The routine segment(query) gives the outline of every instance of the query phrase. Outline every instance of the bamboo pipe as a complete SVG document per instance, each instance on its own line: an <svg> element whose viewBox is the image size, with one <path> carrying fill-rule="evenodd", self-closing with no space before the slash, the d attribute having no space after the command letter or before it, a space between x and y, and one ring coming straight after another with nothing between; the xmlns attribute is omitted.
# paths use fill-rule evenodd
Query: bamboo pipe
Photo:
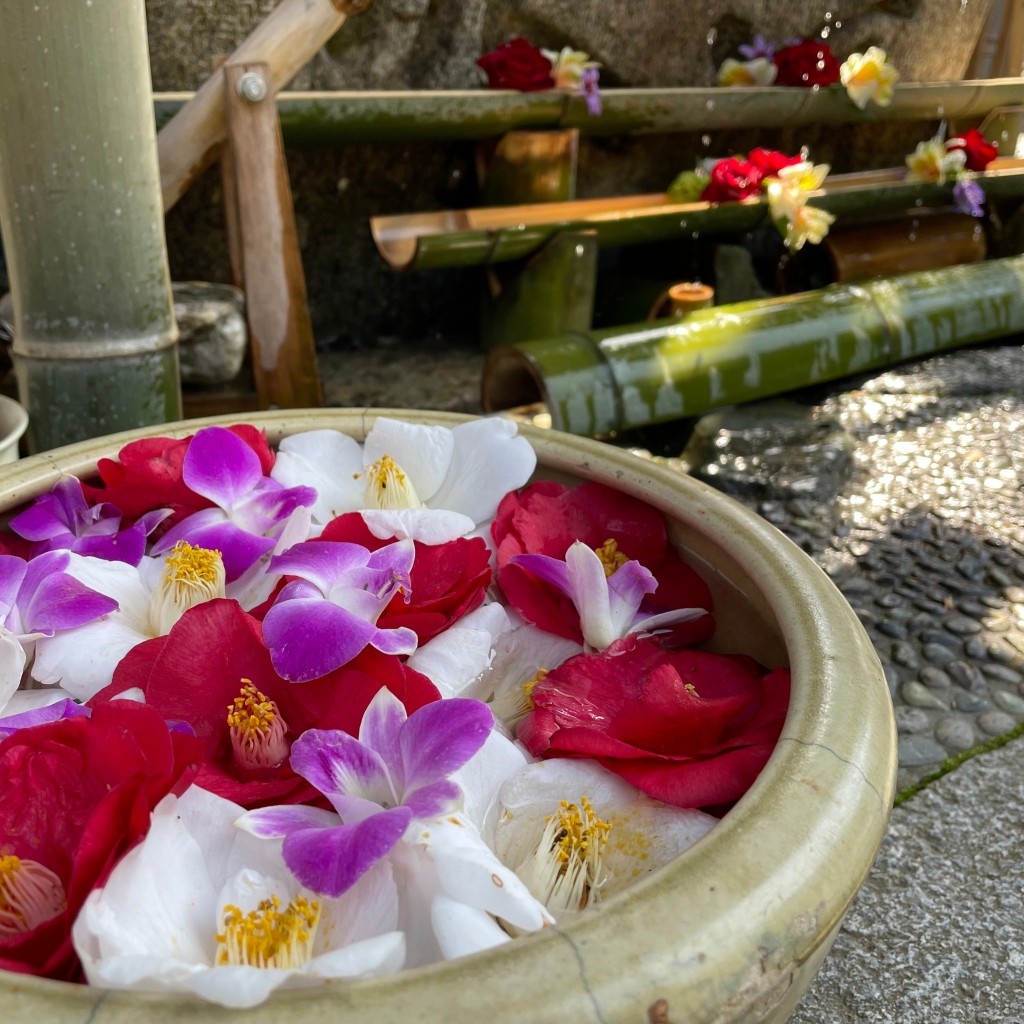
<svg viewBox="0 0 1024 1024"><path fill-rule="evenodd" d="M0 0L0 219L6 247L15 317L14 360L20 398L29 411L28 448L40 451L98 435L181 419L175 322L163 230L144 5L140 3L25 4L19 0Z"/></svg>
<svg viewBox="0 0 1024 1024"><path fill-rule="evenodd" d="M498 347L490 351L483 370L482 406L491 413L541 402L546 405L554 428L582 435L605 436L640 426L696 415L717 407L752 400L958 346L1024 331L1024 255L1010 258L898 276L783 297L698 310L682 320L664 320L601 331L580 332Z"/></svg>
<svg viewBox="0 0 1024 1024"><path fill-rule="evenodd" d="M676 239L696 232L721 233L743 231L771 224L767 201L763 196L732 203L670 203L663 193L563 202L377 217L371 218L371 232L379 252L394 270L489 264L525 257L562 232L594 231L601 247L617 247ZM810 194L810 203L838 216L950 204L953 182L943 185L905 180L905 168L895 168L831 176L823 190ZM998 158L977 179L990 199L1024 195L1024 159Z"/></svg>
<svg viewBox="0 0 1024 1024"><path fill-rule="evenodd" d="M272 81L284 86L351 16L368 8L373 0L282 0L228 59L227 63L263 62L269 65ZM223 105L224 73L221 67L213 72L203 85L160 130L158 140L164 210L170 209L215 156L217 148L226 137L227 127Z"/></svg>
<svg viewBox="0 0 1024 1024"><path fill-rule="evenodd" d="M298 92L281 92L276 100L287 145L312 146L366 142L442 141L493 138L520 128L578 128L583 136L688 131L709 131L768 126L955 119L978 119L998 107L1021 104L1020 78L988 80L898 84L891 105L860 110L841 89L762 87L736 89L695 87L602 89L603 114L590 115L581 96L555 90L527 93L483 89ZM159 128L192 98L192 92L157 93L154 108Z"/></svg>

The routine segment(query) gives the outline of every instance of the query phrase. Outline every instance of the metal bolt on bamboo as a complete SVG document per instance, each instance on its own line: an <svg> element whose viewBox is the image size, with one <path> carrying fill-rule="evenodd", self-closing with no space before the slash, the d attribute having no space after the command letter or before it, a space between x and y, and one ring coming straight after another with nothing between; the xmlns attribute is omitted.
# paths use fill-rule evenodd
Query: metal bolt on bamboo
<svg viewBox="0 0 1024 1024"><path fill-rule="evenodd" d="M29 447L37 451L112 432L181 418L175 325L164 237L144 8L142 4L89 3L37 4L0 0L0 222L5 242L15 316L14 358L20 394L30 416Z"/></svg>
<svg viewBox="0 0 1024 1024"><path fill-rule="evenodd" d="M682 320L662 320L599 331L565 333L560 336L497 347L489 353L483 372L482 404L491 413L542 402L546 405L554 428L582 435L607 436L619 431L693 415L963 345L1024 331L1024 255L874 280L788 296L696 310Z"/></svg>

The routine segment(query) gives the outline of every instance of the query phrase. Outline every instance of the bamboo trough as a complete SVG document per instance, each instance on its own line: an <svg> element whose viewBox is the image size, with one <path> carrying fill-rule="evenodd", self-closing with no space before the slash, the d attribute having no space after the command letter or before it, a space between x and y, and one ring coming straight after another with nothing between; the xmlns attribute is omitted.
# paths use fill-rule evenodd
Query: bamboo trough
<svg viewBox="0 0 1024 1024"><path fill-rule="evenodd" d="M555 236L565 232L594 232L600 247L618 247L670 240L697 232L722 233L748 230L771 223L767 201L763 196L732 203L671 203L663 193L575 201L371 217L371 233L382 257L396 270L492 264L521 258L536 252ZM809 202L840 217L861 213L878 213L915 207L945 205L951 203L953 182L941 184L906 180L904 167L830 176L822 190L810 194ZM1024 158L997 158L977 179L990 199L1024 196Z"/></svg>

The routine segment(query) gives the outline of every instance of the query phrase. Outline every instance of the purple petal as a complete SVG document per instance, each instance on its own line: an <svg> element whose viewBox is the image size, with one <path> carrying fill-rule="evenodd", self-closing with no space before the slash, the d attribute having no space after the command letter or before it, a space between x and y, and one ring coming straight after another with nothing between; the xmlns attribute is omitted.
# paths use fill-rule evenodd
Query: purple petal
<svg viewBox="0 0 1024 1024"><path fill-rule="evenodd" d="M447 779L429 784L407 795L402 804L409 808L415 818L432 818L449 813L457 807L464 794L461 788L456 782Z"/></svg>
<svg viewBox="0 0 1024 1024"><path fill-rule="evenodd" d="M285 488L274 479L262 478L252 492L239 501L232 509L232 519L251 532L263 533L285 520L297 509L315 504L318 494L312 487L301 487Z"/></svg>
<svg viewBox="0 0 1024 1024"><path fill-rule="evenodd" d="M300 883L313 891L331 898L337 898L354 885L357 880L391 851L401 838L412 816L407 808L400 807L382 812L356 824L338 826L334 828L299 831L285 838L282 849L284 861Z"/></svg>
<svg viewBox="0 0 1024 1024"><path fill-rule="evenodd" d="M365 710L360 726L358 739L360 743L378 753L395 777L400 777L402 772L401 757L399 742L401 731L408 717L405 707L399 699L383 685Z"/></svg>
<svg viewBox="0 0 1024 1024"><path fill-rule="evenodd" d="M353 543L337 541L309 541L296 545L272 559L268 571L288 575L296 575L316 585L325 596L335 585L344 580L350 572L365 567L370 553L365 547Z"/></svg>
<svg viewBox="0 0 1024 1024"><path fill-rule="evenodd" d="M286 837L296 832L337 827L337 819L320 808L300 805L279 805L252 810L244 814L235 825L258 838L273 839Z"/></svg>
<svg viewBox="0 0 1024 1024"><path fill-rule="evenodd" d="M651 571L635 560L624 563L607 580L608 589L621 603L631 605L635 611L640 605L646 595L654 592L659 584Z"/></svg>
<svg viewBox="0 0 1024 1024"><path fill-rule="evenodd" d="M573 597L573 590L570 582L568 570L564 560L540 554L524 554L514 556L510 562L532 573L544 581L556 587L569 597Z"/></svg>
<svg viewBox="0 0 1024 1024"><path fill-rule="evenodd" d="M199 430L191 440L183 462L182 480L189 488L226 509L230 508L243 497L251 492L263 475L259 458L253 450L233 432L221 427L212 426Z"/></svg>
<svg viewBox="0 0 1024 1024"><path fill-rule="evenodd" d="M118 533L113 536L89 536L81 537L70 545L71 549L80 555L95 557L110 561L121 561L133 566L138 566L145 552L146 540L146 533L136 525Z"/></svg>
<svg viewBox="0 0 1024 1024"><path fill-rule="evenodd" d="M461 698L450 698L424 705L412 714L403 728L399 739L403 765L403 780L406 791L413 791L445 778L460 768L482 747L494 724L492 712L486 704L476 700Z"/></svg>
<svg viewBox="0 0 1024 1024"><path fill-rule="evenodd" d="M400 656L411 654L415 651L418 645L418 635L411 629L406 627L384 628L374 627L374 632L369 641L369 645L385 654Z"/></svg>
<svg viewBox="0 0 1024 1024"><path fill-rule="evenodd" d="M338 793L371 798L378 796L390 803L397 803L397 796L393 791L387 765L379 753L343 731L310 729L297 739L291 749L289 760L292 769L329 798Z"/></svg>
<svg viewBox="0 0 1024 1024"><path fill-rule="evenodd" d="M118 601L93 590L64 571L70 559L65 552L54 552L38 556L29 563L18 601L18 609L26 632L41 632L51 635L57 630L77 627L118 609Z"/></svg>
<svg viewBox="0 0 1024 1024"><path fill-rule="evenodd" d="M43 707L0 718L0 739L3 739L20 729L63 719L84 716L88 717L91 713L91 709L82 705L71 699L66 699Z"/></svg>
<svg viewBox="0 0 1024 1024"><path fill-rule="evenodd" d="M0 621L4 621L16 604L17 597L26 575L28 563L22 558L11 555L0 555Z"/></svg>
<svg viewBox="0 0 1024 1024"><path fill-rule="evenodd" d="M270 651L272 663L276 671L291 682L306 682L320 677L347 663L365 648L379 631L373 624L326 600L310 599L279 601L268 611L263 624L264 640Z"/></svg>
<svg viewBox="0 0 1024 1024"><path fill-rule="evenodd" d="M220 509L205 509L186 518L165 534L152 549L152 554L159 555L171 550L179 540L185 540L192 545L220 551L224 565L226 582L233 582L262 556L273 549L275 543L272 538L255 535L226 520Z"/></svg>

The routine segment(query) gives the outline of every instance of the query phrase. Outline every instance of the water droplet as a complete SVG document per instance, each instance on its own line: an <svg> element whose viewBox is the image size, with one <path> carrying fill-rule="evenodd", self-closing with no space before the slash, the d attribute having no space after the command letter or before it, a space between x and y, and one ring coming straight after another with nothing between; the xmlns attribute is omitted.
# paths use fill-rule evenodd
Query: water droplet
<svg viewBox="0 0 1024 1024"><path fill-rule="evenodd" d="M941 118L944 116L944 105L937 105L937 116Z"/></svg>
<svg viewBox="0 0 1024 1024"><path fill-rule="evenodd" d="M700 232L698 231L693 231L691 234L691 239L696 240L699 238Z"/></svg>
<svg viewBox="0 0 1024 1024"><path fill-rule="evenodd" d="M828 38L830 30L827 26L822 29L820 34L822 39L824 40Z"/></svg>
<svg viewBox="0 0 1024 1024"><path fill-rule="evenodd" d="M714 108L716 102L712 99L708 99L706 102L706 109L711 112Z"/></svg>
<svg viewBox="0 0 1024 1024"><path fill-rule="evenodd" d="M704 147L709 147L711 140L710 135L704 133L701 137L701 142ZM1006 137L1006 133L1004 131L1004 137Z"/></svg>
<svg viewBox="0 0 1024 1024"><path fill-rule="evenodd" d="M707 44L709 47L713 46L717 38L717 28L711 27L707 34Z"/></svg>
<svg viewBox="0 0 1024 1024"><path fill-rule="evenodd" d="M826 22L832 20L833 15L831 11L826 11L824 14L824 19Z"/></svg>
<svg viewBox="0 0 1024 1024"><path fill-rule="evenodd" d="M836 20L835 22L835 26L833 26L837 29L841 28L842 24L841 20Z"/></svg>

